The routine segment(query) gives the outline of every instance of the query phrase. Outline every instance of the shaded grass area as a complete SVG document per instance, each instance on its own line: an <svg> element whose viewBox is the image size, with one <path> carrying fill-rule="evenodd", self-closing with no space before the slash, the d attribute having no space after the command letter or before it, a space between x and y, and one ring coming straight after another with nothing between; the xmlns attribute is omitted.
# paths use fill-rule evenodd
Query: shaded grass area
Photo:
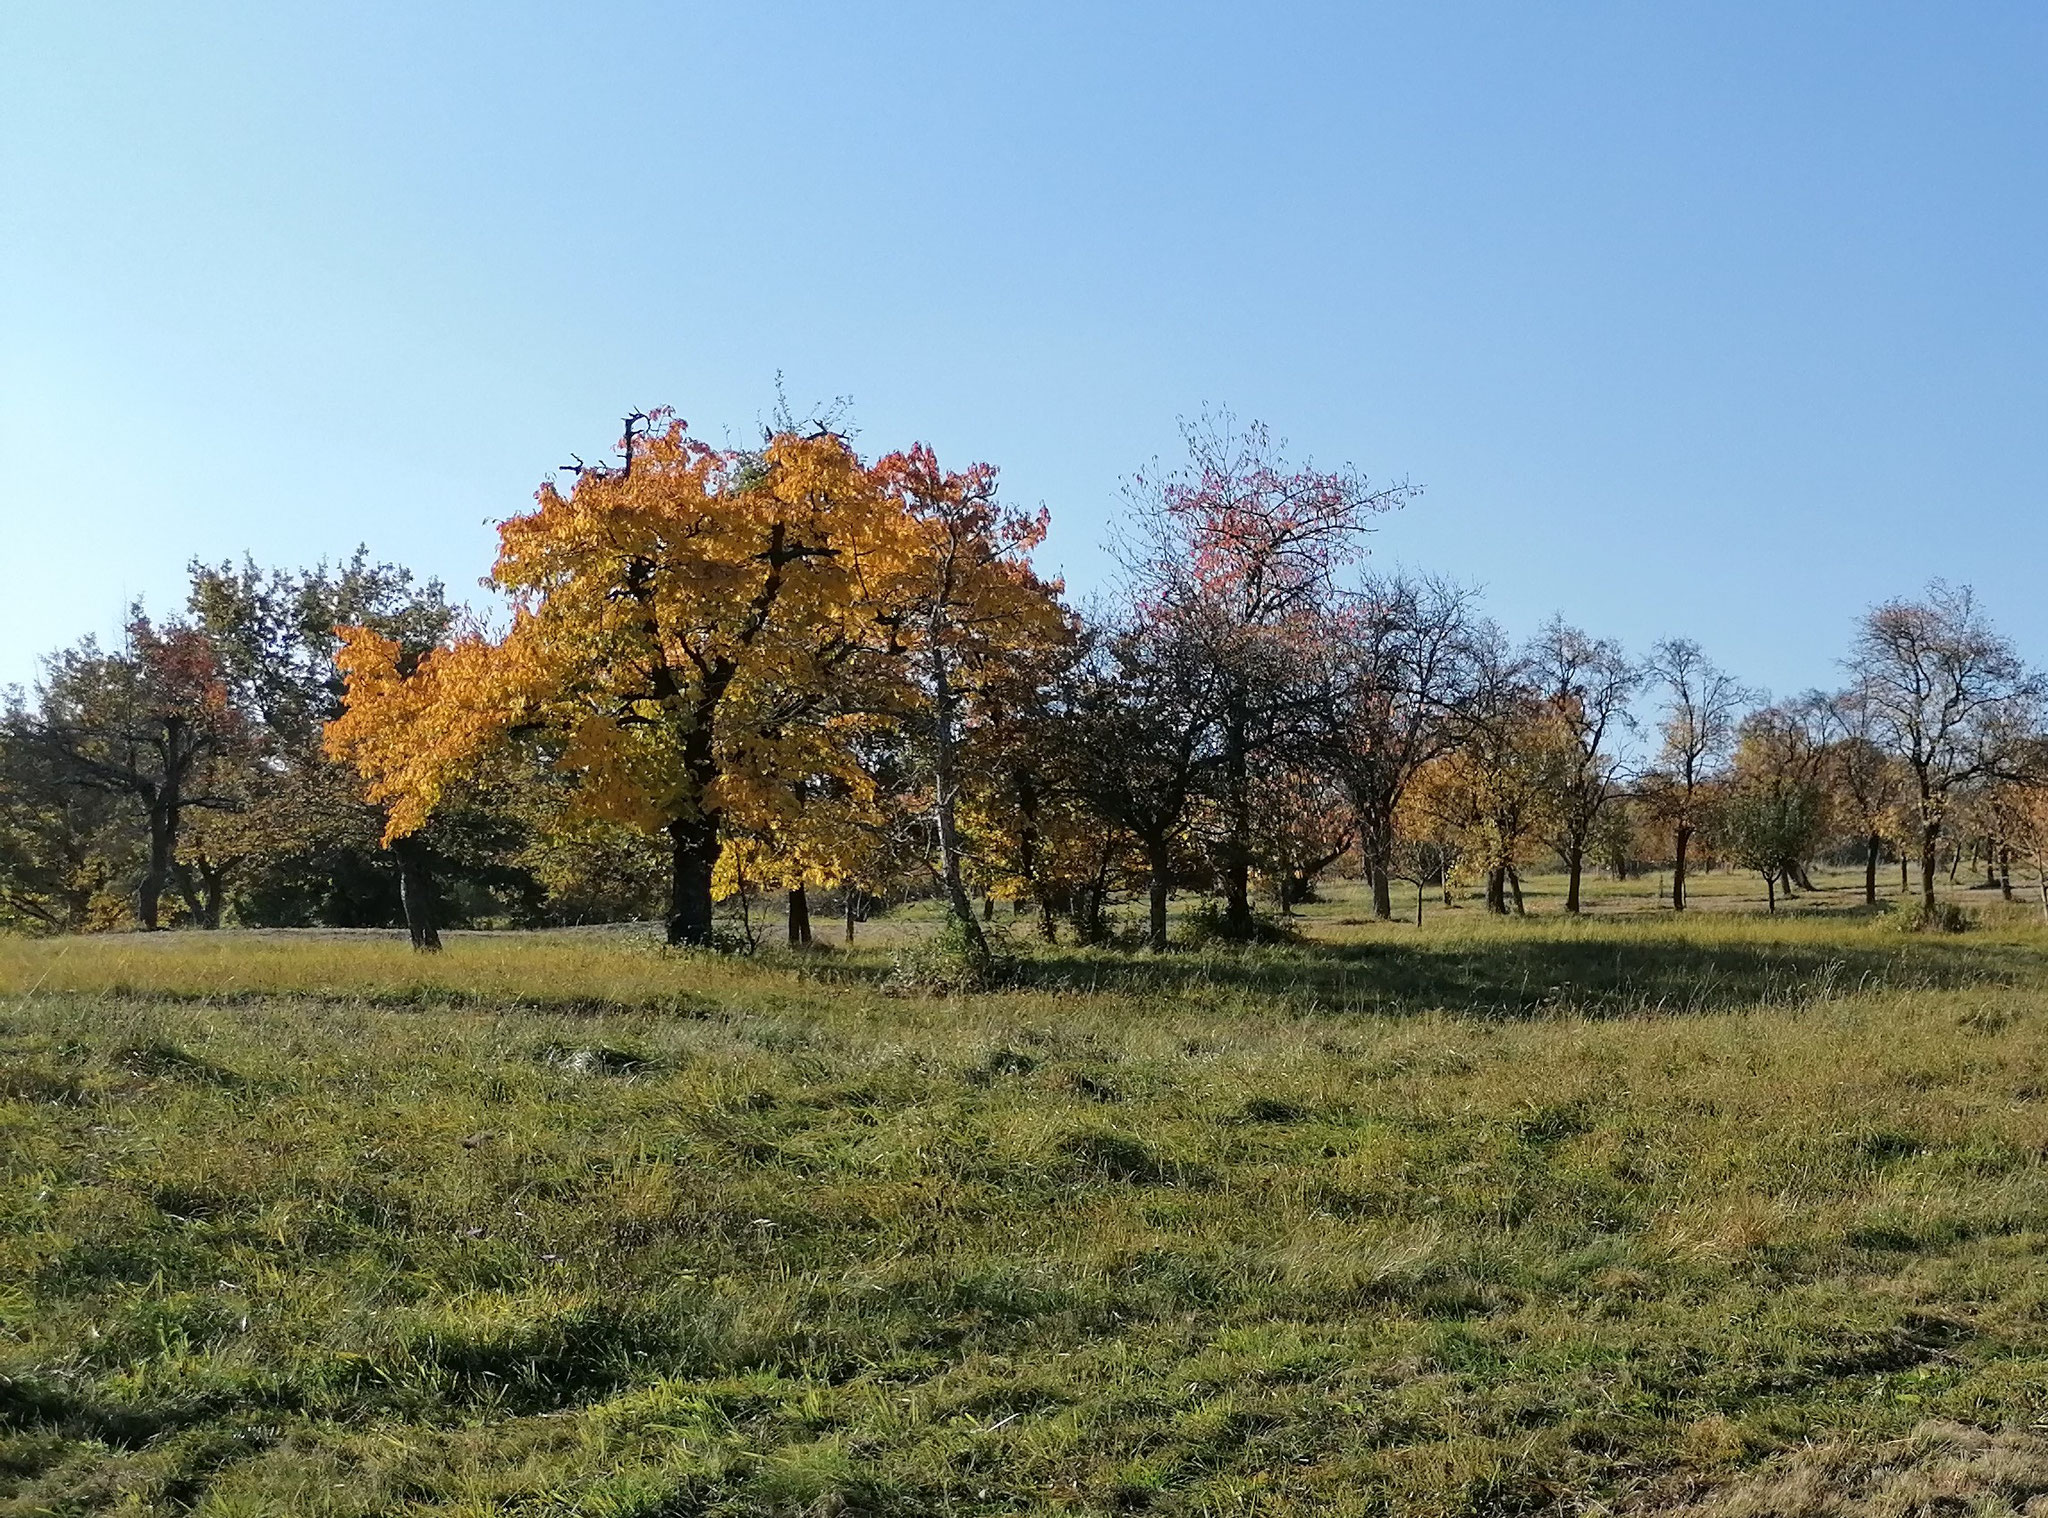
<svg viewBox="0 0 2048 1518"><path fill-rule="evenodd" d="M474 937L425 962L387 943L202 937L0 947L0 1512L693 1514L1098 1512L1501 1513L1669 1506L1766 1512L1774 1479L2020 1504L2048 1381L2048 938L2018 922L1951 940L1906 938L1854 920L1448 923L1418 935L1337 923L1321 945L1151 961L1067 950L1028 955L1018 990L948 999L885 995L885 951L736 966L592 940Z"/></svg>

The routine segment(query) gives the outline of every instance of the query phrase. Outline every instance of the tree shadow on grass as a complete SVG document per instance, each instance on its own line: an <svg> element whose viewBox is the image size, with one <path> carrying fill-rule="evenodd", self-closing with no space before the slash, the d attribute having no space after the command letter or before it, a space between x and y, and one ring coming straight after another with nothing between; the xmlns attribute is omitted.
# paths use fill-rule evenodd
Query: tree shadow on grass
<svg viewBox="0 0 2048 1518"><path fill-rule="evenodd" d="M2041 953L2018 945L1947 939L1847 935L1833 942L1695 941L1623 930L1609 934L1518 936L1510 929L1488 938L1327 943L1151 956L1045 946L1015 961L1006 983L1010 989L1199 999L1206 994L1262 996L1310 1013L1397 1016L1431 1013L1507 1021L1558 1015L1603 1017L1712 1014L1761 1006L1802 1006L1867 992L2041 983L2048 968ZM885 971L846 965L833 978L881 979Z"/></svg>

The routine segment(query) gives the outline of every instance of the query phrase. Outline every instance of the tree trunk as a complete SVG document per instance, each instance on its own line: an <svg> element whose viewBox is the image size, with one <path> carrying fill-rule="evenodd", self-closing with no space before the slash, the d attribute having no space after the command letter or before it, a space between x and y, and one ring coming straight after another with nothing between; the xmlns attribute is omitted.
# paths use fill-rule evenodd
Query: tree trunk
<svg viewBox="0 0 2048 1518"><path fill-rule="evenodd" d="M812 931L806 886L802 882L788 890L787 937L789 947L808 947L812 941Z"/></svg>
<svg viewBox="0 0 2048 1518"><path fill-rule="evenodd" d="M1776 898L1776 878L1774 872L1763 872L1767 888L1767 910L1771 913L1775 914Z"/></svg>
<svg viewBox="0 0 2048 1518"><path fill-rule="evenodd" d="M401 903L412 947L416 952L439 952L441 945L433 910L431 875L424 845L415 837L409 836L396 840L392 845L399 871Z"/></svg>
<svg viewBox="0 0 2048 1518"><path fill-rule="evenodd" d="M1924 823L1922 827L1922 845L1920 863L1922 906L1925 912L1930 914L1935 910L1936 898L1937 851L1939 839L1939 823Z"/></svg>
<svg viewBox="0 0 2048 1518"><path fill-rule="evenodd" d="M1877 876L1881 847L1881 835L1872 831L1866 839L1865 897L1867 906L1875 907L1877 903Z"/></svg>
<svg viewBox="0 0 2048 1518"><path fill-rule="evenodd" d="M1504 867L1496 866L1488 871L1486 890L1486 910L1493 915L1506 915L1505 884L1506 871Z"/></svg>
<svg viewBox="0 0 2048 1518"><path fill-rule="evenodd" d="M1170 888L1169 867L1163 845L1151 852L1148 859L1149 888L1148 947L1155 953L1167 952L1168 944L1168 911Z"/></svg>
<svg viewBox="0 0 2048 1518"><path fill-rule="evenodd" d="M212 866L203 857L197 865L202 887L202 904L201 919L203 927L217 930L221 925L224 901L225 868Z"/></svg>
<svg viewBox="0 0 2048 1518"><path fill-rule="evenodd" d="M2009 846L2002 846L2000 850L1999 865L1999 885L2002 899L2007 902L2013 901L2014 897L2011 875L2011 850Z"/></svg>
<svg viewBox="0 0 2048 1518"><path fill-rule="evenodd" d="M1241 700L1234 699L1224 725L1224 751L1226 787L1227 838L1222 872L1225 896L1224 931L1228 937L1250 939L1255 928L1250 896L1250 840L1251 826L1246 721Z"/></svg>
<svg viewBox="0 0 2048 1518"><path fill-rule="evenodd" d="M1373 915L1377 920L1387 921L1393 918L1391 895L1393 852L1393 830L1390 806L1383 804L1383 798L1365 795L1360 788L1352 791L1353 809L1359 823L1359 848L1371 890Z"/></svg>
<svg viewBox="0 0 2048 1518"><path fill-rule="evenodd" d="M1526 907L1518 871L1514 866L1509 865L1506 870L1507 880L1510 890L1514 914L1518 916L1526 915Z"/></svg>
<svg viewBox="0 0 2048 1518"><path fill-rule="evenodd" d="M162 894L170 880L176 844L178 812L175 802L160 801L151 807L148 819L150 839L148 861L138 888L138 917L144 930L158 930Z"/></svg>
<svg viewBox="0 0 2048 1518"><path fill-rule="evenodd" d="M709 947L713 940L712 879L720 848L716 815L670 822L667 829L671 842L671 896L666 928L667 942L672 946Z"/></svg>
<svg viewBox="0 0 2048 1518"><path fill-rule="evenodd" d="M1581 886L1583 867L1583 853L1581 845L1573 844L1566 856L1568 883L1564 911L1569 915L1579 915L1581 911Z"/></svg>
<svg viewBox="0 0 2048 1518"><path fill-rule="evenodd" d="M1901 896L1907 894L1909 887L1908 856L1902 845L1899 858L1900 876L1900 883L1899 892Z"/></svg>
<svg viewBox="0 0 2048 1518"><path fill-rule="evenodd" d="M932 638L931 670L934 702L934 791L933 808L941 855L943 881L951 910L970 953L984 960L988 954L987 939L974 912L965 887L956 817L958 781L954 714L956 699L951 686L950 669L939 637Z"/></svg>
<svg viewBox="0 0 2048 1518"><path fill-rule="evenodd" d="M1693 829L1690 824L1682 823L1676 827L1674 838L1674 865L1671 890L1673 911L1683 911L1686 906L1686 876L1688 848Z"/></svg>
<svg viewBox="0 0 2048 1518"><path fill-rule="evenodd" d="M844 926L845 942L849 947L854 943L857 914L857 888L849 884L844 889Z"/></svg>

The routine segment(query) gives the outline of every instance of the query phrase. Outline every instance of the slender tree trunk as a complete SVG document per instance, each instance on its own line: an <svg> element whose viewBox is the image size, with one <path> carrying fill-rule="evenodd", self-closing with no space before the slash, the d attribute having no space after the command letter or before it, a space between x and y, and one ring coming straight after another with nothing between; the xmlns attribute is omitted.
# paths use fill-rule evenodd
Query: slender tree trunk
<svg viewBox="0 0 2048 1518"><path fill-rule="evenodd" d="M1774 915L1776 906L1776 878L1774 872L1767 871L1763 872L1767 888L1767 910Z"/></svg>
<svg viewBox="0 0 2048 1518"><path fill-rule="evenodd" d="M434 916L431 875L424 844L415 837L409 836L396 840L392 845L399 871L401 903L412 947L416 952L439 952L441 944Z"/></svg>
<svg viewBox="0 0 2048 1518"><path fill-rule="evenodd" d="M1937 852L1939 840L1939 823L1924 823L1922 827L1922 845L1920 863L1922 906L1924 911L1930 914L1934 911L1936 903Z"/></svg>
<svg viewBox="0 0 2048 1518"><path fill-rule="evenodd" d="M1513 865L1509 865L1506 870L1507 880L1510 890L1514 914L1518 916L1526 915L1526 907L1518 870Z"/></svg>
<svg viewBox="0 0 2048 1518"><path fill-rule="evenodd" d="M203 859L198 864L202 888L202 923L205 928L218 929L221 925L224 903L225 868L212 866Z"/></svg>
<svg viewBox="0 0 2048 1518"><path fill-rule="evenodd" d="M1899 895L1904 896L1909 890L1908 856L1902 845L1899 858L1900 878Z"/></svg>
<svg viewBox="0 0 2048 1518"><path fill-rule="evenodd" d="M1878 899L1877 876L1881 846L1881 835L1873 831L1866 837L1865 897L1867 906L1875 907Z"/></svg>
<svg viewBox="0 0 2048 1518"><path fill-rule="evenodd" d="M1675 828L1674 841L1674 865L1671 890L1673 911L1683 911L1686 906L1686 878L1688 847L1694 828L1688 823L1681 823Z"/></svg>
<svg viewBox="0 0 2048 1518"><path fill-rule="evenodd" d="M857 888L849 884L844 890L844 928L845 942L849 947L854 943L857 914Z"/></svg>
<svg viewBox="0 0 2048 1518"><path fill-rule="evenodd" d="M806 885L800 882L788 891L787 940L791 948L809 946L813 940Z"/></svg>
<svg viewBox="0 0 2048 1518"><path fill-rule="evenodd" d="M668 943L673 946L709 947L713 940L712 879L720 848L716 815L670 822L667 829L671 842L671 899L666 926Z"/></svg>
<svg viewBox="0 0 2048 1518"><path fill-rule="evenodd" d="M985 959L988 954L987 940L973 909L964 884L961 846L957 830L956 807L958 788L955 718L956 699L951 684L951 670L935 628L932 640L931 668L934 704L934 812L941 854L943 880L950 906L970 953Z"/></svg>
<svg viewBox="0 0 2048 1518"><path fill-rule="evenodd" d="M1566 855L1568 882L1564 911L1569 915L1579 915L1581 911L1581 887L1583 867L1583 852L1581 844L1573 843Z"/></svg>
<svg viewBox="0 0 2048 1518"><path fill-rule="evenodd" d="M2001 846L1999 864L1999 883L2002 899L2007 902L2013 901L2014 897L2011 875L2011 850L2009 846Z"/></svg>

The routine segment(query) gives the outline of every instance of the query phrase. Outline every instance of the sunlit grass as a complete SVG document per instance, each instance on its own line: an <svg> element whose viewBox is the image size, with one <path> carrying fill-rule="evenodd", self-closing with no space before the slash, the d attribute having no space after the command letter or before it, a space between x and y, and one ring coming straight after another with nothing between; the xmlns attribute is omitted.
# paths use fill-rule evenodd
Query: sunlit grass
<svg viewBox="0 0 2048 1518"><path fill-rule="evenodd" d="M598 1513L1471 1512L1614 1509L1744 1490L1815 1442L1842 1479L1923 1446L1955 1464L1948 1424L2005 1431L1963 1497L2015 1512L2028 1496L2010 1470L2048 1393L2048 936L2018 907L1959 937L1908 936L1848 908L1768 919L1727 910L1499 922L1426 904L1425 926L1365 923L1352 886L1308 912L1309 945L1151 957L1033 945L1028 922L1008 928L1022 959L1013 989L963 998L891 993L892 940L745 963L666 953L635 934L457 935L437 958L376 935L174 935L0 944L0 1511Z"/></svg>

